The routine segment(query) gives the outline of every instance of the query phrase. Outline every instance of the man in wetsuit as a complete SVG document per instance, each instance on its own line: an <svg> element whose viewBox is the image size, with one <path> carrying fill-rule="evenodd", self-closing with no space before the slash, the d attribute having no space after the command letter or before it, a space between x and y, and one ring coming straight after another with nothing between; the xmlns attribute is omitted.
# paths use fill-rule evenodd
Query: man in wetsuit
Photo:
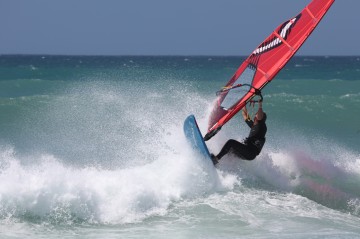
<svg viewBox="0 0 360 239"><path fill-rule="evenodd" d="M237 141L232 139L228 140L221 150L218 155L211 155L214 165L218 163L218 162L222 157L230 152L233 153L240 158L246 160L253 160L261 151L265 142L265 135L267 131L267 127L265 123L266 119L266 115L262 109L262 103L260 100L258 110L253 121L250 117L245 106L243 109L242 114L244 119L247 124L251 129L249 135L245 140L243 144Z"/></svg>

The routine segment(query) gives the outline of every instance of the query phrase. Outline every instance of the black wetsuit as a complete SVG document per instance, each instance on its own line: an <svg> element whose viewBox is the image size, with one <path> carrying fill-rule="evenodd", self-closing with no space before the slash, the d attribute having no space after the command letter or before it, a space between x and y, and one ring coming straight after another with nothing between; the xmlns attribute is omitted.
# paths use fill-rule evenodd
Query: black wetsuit
<svg viewBox="0 0 360 239"><path fill-rule="evenodd" d="M243 144L237 141L232 139L228 140L219 153L216 157L220 159L225 155L230 152L234 153L234 154L243 159L248 160L253 160L261 151L265 142L265 135L267 131L267 127L264 120L259 121L255 126L252 120L246 120L247 125L251 128L249 135L245 140Z"/></svg>

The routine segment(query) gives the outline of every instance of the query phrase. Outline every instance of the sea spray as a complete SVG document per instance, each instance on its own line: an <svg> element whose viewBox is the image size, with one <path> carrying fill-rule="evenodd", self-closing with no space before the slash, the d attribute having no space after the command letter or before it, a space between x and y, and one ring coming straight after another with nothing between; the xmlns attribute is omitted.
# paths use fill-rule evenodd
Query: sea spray
<svg viewBox="0 0 360 239"><path fill-rule="evenodd" d="M153 216L166 214L170 205L182 200L206 196L217 191L230 190L236 181L228 176L220 176L225 182L223 186L213 165L207 165L202 161L191 157L191 151L187 156L167 154L152 162L141 166L108 170L91 167L81 167L68 166L50 155L44 155L39 159L34 159L35 164L24 165L17 157L13 150L2 152L0 178L2 182L0 192L1 219L10 218L22 220L29 220L34 223L43 221L56 224L63 223L70 224L79 222L120 224L138 222Z"/></svg>

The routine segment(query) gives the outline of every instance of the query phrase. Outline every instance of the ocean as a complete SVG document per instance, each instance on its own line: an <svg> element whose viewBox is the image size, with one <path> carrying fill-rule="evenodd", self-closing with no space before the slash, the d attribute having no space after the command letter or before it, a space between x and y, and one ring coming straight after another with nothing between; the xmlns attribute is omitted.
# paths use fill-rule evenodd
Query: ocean
<svg viewBox="0 0 360 239"><path fill-rule="evenodd" d="M204 135L216 93L230 78L245 57L223 56L95 56L1 55L0 63L0 238L252 238L360 238L360 57L295 56L262 92L264 97L263 109L267 114L267 141L260 155L253 161L240 160L231 155L224 157L216 168L202 161L188 145L183 134L183 122L189 114L194 114ZM228 139L244 140L250 130L238 114L207 144L211 152L217 153Z"/></svg>

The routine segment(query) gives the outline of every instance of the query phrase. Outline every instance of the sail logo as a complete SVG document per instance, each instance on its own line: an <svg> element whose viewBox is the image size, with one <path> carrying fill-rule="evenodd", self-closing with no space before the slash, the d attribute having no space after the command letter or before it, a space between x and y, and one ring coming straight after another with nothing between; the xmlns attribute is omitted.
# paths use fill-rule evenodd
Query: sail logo
<svg viewBox="0 0 360 239"><path fill-rule="evenodd" d="M278 32L277 32L282 39L281 40L278 36L277 38L276 36L268 40L265 40L257 49L253 51L253 55L258 55L268 51L282 44L283 43L282 40L283 39L286 40L291 31L291 29L295 26L296 22L300 19L301 15L300 13L299 15L292 19L282 24L282 26L280 27Z"/></svg>

